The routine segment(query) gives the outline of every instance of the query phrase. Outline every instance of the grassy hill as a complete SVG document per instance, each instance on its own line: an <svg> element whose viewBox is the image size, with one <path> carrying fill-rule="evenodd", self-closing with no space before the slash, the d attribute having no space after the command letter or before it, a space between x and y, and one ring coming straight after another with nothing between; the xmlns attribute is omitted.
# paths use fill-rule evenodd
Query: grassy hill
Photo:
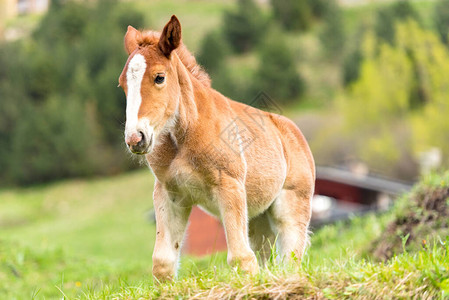
<svg viewBox="0 0 449 300"><path fill-rule="evenodd" d="M328 226L314 232L311 246L300 268L273 262L257 276L252 277L242 274L226 265L226 257L224 253L200 259L183 257L178 280L172 283L154 284L151 277L151 257L155 229L148 216L148 212L151 208L152 176L147 170L114 177L89 180L75 180L23 189L0 190L0 299L49 298L86 298L97 299L122 298L126 299L163 297L168 298L237 298L241 297L270 298L342 298L410 297L418 295L422 298L449 297L449 241L446 237L448 230L442 222L437 236L426 231L425 244L417 236L415 245L409 251L405 233L391 234L390 239L403 244L406 251L384 262L377 261L371 254L373 243L399 215L403 215L414 195L437 188L449 189L449 175L429 177L410 194L403 197L392 212L379 216L371 215Z"/></svg>

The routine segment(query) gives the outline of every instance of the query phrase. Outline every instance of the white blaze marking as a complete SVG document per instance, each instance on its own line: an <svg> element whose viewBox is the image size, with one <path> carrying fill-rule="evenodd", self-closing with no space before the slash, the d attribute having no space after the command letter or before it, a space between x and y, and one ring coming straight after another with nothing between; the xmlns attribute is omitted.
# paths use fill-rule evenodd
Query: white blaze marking
<svg viewBox="0 0 449 300"><path fill-rule="evenodd" d="M142 100L141 91L141 85L143 77L147 67L145 59L143 55L139 54L135 54L128 64L128 69L126 75L128 91L127 97L126 116L126 121L125 130L126 134L134 132L137 130L138 118L138 114L141 104Z"/></svg>

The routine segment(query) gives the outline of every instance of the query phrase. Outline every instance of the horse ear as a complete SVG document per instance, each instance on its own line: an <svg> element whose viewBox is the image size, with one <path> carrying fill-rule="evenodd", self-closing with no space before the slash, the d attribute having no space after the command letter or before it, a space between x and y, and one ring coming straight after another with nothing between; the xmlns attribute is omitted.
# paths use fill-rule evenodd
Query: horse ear
<svg viewBox="0 0 449 300"><path fill-rule="evenodd" d="M129 56L138 46L138 44L137 39L141 36L141 32L131 26L128 26L127 32L124 39L125 48Z"/></svg>
<svg viewBox="0 0 449 300"><path fill-rule="evenodd" d="M173 15L170 20L165 26L160 37L159 44L158 42L159 47L166 57L169 57L171 52L179 46L181 42L181 25L179 21L175 15Z"/></svg>

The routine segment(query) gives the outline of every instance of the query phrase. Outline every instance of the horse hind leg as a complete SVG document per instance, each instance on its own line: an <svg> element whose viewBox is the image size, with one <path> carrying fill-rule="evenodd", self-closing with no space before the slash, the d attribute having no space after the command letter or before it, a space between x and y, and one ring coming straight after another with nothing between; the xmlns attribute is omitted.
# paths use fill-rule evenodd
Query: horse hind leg
<svg viewBox="0 0 449 300"><path fill-rule="evenodd" d="M280 248L281 257L290 260L295 260L300 261L308 244L308 228L311 217L311 201L312 197L311 193L305 192L302 190L283 190L280 197L274 202L270 208L270 216L277 233L277 241Z"/></svg>
<svg viewBox="0 0 449 300"><path fill-rule="evenodd" d="M249 223L249 233L250 245L252 249L260 259L260 265L264 266L272 253L274 246L276 237L271 225L267 212L251 219Z"/></svg>

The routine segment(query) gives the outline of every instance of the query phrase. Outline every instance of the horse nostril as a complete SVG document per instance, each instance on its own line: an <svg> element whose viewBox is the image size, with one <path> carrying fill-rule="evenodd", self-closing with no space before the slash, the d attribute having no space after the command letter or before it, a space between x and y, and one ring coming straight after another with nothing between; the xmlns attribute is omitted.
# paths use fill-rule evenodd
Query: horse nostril
<svg viewBox="0 0 449 300"><path fill-rule="evenodd" d="M125 141L128 146L130 147L135 146L139 144L144 140L144 136L142 132L140 131L135 133L134 133L129 136L127 136Z"/></svg>
<svg viewBox="0 0 449 300"><path fill-rule="evenodd" d="M142 131L138 131L138 133L140 136L140 140L137 145L139 146L144 144L145 142L145 136L143 132Z"/></svg>

